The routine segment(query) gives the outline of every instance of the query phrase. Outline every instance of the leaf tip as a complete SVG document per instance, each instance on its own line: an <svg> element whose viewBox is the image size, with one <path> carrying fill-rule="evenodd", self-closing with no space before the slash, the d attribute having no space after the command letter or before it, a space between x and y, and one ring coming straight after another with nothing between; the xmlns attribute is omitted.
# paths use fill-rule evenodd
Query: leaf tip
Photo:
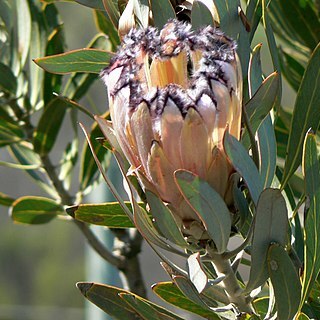
<svg viewBox="0 0 320 320"><path fill-rule="evenodd" d="M76 283L76 286L84 296L87 296L88 291L92 288L93 284L94 283L86 282L80 282Z"/></svg>

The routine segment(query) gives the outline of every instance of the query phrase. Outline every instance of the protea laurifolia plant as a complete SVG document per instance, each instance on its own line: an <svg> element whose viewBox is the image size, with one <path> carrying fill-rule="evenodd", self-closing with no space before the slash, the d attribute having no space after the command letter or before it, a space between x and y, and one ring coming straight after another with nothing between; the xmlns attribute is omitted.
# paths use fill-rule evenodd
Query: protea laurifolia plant
<svg viewBox="0 0 320 320"><path fill-rule="evenodd" d="M191 236L195 240L208 239L208 235L197 214L185 201L174 180L174 172L179 169L188 170L203 179L219 193L228 206L232 205L232 187L233 181L230 177L234 171L225 154L222 141L226 129L239 140L241 124L242 78L237 56L235 42L216 29L209 26L194 32L189 24L173 20L168 22L160 32L156 28L134 29L124 38L122 46L107 68L102 73L103 80L107 86L112 123L115 134L123 152L131 165L131 169L138 177L143 187L157 194L171 209L185 235ZM100 124L103 128L105 124L101 119Z"/></svg>

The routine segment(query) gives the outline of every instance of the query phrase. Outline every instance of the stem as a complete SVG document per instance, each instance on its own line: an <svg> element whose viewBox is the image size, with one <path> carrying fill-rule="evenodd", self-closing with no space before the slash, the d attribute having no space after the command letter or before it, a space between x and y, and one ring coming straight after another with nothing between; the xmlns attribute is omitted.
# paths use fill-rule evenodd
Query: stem
<svg viewBox="0 0 320 320"><path fill-rule="evenodd" d="M131 291L140 296L146 297L146 288L145 288L141 270L140 263L138 256L140 252L143 239L138 231L136 230L112 229L115 236L114 247L114 255L120 259L124 259L125 262L122 267L119 267L120 276L125 289Z"/></svg>
<svg viewBox="0 0 320 320"><path fill-rule="evenodd" d="M212 259L212 262L215 268L218 277L224 275L225 279L221 281L221 285L224 290L228 296L230 303L234 305L240 313L245 312L243 313L253 314L254 312L250 303L248 303L245 295L243 289L239 285L236 275L231 266L230 260L224 259L221 254L217 254L212 248L208 248L208 252Z"/></svg>

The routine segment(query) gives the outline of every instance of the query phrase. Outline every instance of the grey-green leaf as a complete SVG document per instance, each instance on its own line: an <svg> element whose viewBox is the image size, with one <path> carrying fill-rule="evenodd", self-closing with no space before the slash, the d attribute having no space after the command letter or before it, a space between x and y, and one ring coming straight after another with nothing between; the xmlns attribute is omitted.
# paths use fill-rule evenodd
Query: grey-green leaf
<svg viewBox="0 0 320 320"><path fill-rule="evenodd" d="M278 244L272 244L268 251L268 268L274 291L277 310L277 318L283 320L292 320L298 310L301 291L301 286L299 277L295 268L288 254L283 247Z"/></svg>
<svg viewBox="0 0 320 320"><path fill-rule="evenodd" d="M267 254L270 244L274 242L278 243L283 246L286 245L288 225L288 221L286 203L279 189L265 189L261 194L258 203L255 218L251 253L251 266L249 279L246 290L248 292L262 285L267 280L268 276Z"/></svg>
<svg viewBox="0 0 320 320"><path fill-rule="evenodd" d="M320 100L320 43L315 49L310 59L302 80L295 103L289 136L289 139L287 147L287 152L282 183L283 188L297 168L301 162L302 149L304 137L307 131L311 128L316 131L319 125L320 119L320 111L319 113Z"/></svg>
<svg viewBox="0 0 320 320"><path fill-rule="evenodd" d="M195 0L193 3L191 13L191 20L192 26L195 30L201 27L206 27L204 26L210 25L214 26L215 24L212 14L208 8L203 2Z"/></svg>
<svg viewBox="0 0 320 320"><path fill-rule="evenodd" d="M170 1L168 0L161 0L163 1L155 0L151 0L150 3L152 12L153 12L154 25L160 29L167 23L169 18L173 19L176 17L175 12Z"/></svg>
<svg viewBox="0 0 320 320"><path fill-rule="evenodd" d="M224 148L227 155L231 162L234 167L243 178L250 192L251 197L255 205L257 205L258 199L263 189L263 184L257 168L244 147L238 140L227 132L226 133L224 139Z"/></svg>
<svg viewBox="0 0 320 320"><path fill-rule="evenodd" d="M214 242L218 252L222 253L226 250L230 235L231 225L231 218L230 213L223 199L208 183L189 171L183 170L177 170L175 173L175 180L180 191L185 199L195 211L203 223L210 237Z"/></svg>

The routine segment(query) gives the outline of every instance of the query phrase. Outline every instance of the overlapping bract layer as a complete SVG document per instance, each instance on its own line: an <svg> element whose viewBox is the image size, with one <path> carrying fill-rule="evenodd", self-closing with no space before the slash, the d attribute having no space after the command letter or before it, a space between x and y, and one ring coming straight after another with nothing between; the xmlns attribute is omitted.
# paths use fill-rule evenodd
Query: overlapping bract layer
<svg viewBox="0 0 320 320"><path fill-rule="evenodd" d="M158 194L162 200L169 204L176 216L180 218L186 234L190 233L201 239L202 233L198 217L183 199L174 181L174 171L178 169L190 170L208 182L225 200L228 204L232 204L229 179L233 169L227 159L223 150L222 139L227 126L231 134L238 138L240 134L242 84L241 73L235 50L235 43L219 30L209 26L197 31L192 31L190 25L171 20L160 32L153 28L133 30L125 37L121 47L108 68L103 71L102 76L108 88L109 102L114 132L123 152L137 174L143 186Z"/></svg>

